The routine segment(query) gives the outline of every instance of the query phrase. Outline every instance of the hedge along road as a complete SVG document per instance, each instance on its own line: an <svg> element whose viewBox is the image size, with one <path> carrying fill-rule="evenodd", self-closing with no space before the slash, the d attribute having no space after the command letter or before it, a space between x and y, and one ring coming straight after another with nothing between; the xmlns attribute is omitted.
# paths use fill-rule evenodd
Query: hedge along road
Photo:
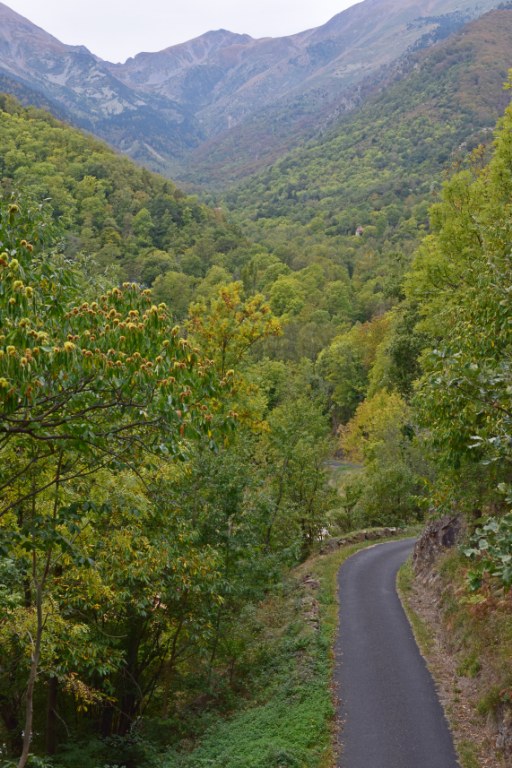
<svg viewBox="0 0 512 768"><path fill-rule="evenodd" d="M339 572L340 628L337 640L335 680L339 702L340 738L341 746L337 768L457 768L458 764L450 732L429 672L416 644L413 634L398 597L395 584L397 571L412 550L415 541L409 539L378 545L357 553L344 563Z"/></svg>

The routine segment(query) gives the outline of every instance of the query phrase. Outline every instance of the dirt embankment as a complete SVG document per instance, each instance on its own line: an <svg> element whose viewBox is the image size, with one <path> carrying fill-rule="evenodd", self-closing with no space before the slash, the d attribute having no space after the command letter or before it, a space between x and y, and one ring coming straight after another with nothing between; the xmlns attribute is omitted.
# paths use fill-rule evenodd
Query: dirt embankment
<svg viewBox="0 0 512 768"><path fill-rule="evenodd" d="M403 597L407 606L417 617L417 627L421 627L420 645L436 682L439 694L449 720L463 768L512 768L512 704L507 695L512 664L505 644L512 643L512 601L491 591L485 595L475 595L469 592L465 578L467 567L460 555L457 545L464 537L464 523L459 517L446 517L428 525L416 545L413 562L414 577Z"/></svg>

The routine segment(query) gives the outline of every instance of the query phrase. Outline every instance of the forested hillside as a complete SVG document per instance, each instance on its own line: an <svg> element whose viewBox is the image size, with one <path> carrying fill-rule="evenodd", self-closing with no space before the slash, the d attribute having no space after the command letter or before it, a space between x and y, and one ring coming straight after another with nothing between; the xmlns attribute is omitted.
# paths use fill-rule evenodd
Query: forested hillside
<svg viewBox="0 0 512 768"><path fill-rule="evenodd" d="M5 97L1 114L3 198L0 228L2 332L0 359L2 509L0 513L1 665L0 728L9 754L22 756L24 766L30 752L58 754L66 766L112 762L141 766L150 758L147 749L159 750L198 735L206 724L196 713L230 709L268 664L256 606L287 568L311 550L336 496L324 481L324 462L333 450L324 394L310 362L289 366L256 350L282 331L263 294L244 294L242 283L231 280L251 245L219 214L180 194L171 183L137 168L104 147L34 110L25 111ZM163 739L133 730L144 714L149 729L166 722ZM151 296L146 286L164 271L167 282Z"/></svg>
<svg viewBox="0 0 512 768"><path fill-rule="evenodd" d="M405 71L352 115L344 118L318 139L286 156L267 171L226 194L227 204L258 221L258 233L285 221L293 222L302 235L354 235L358 226L367 226L366 237L372 244L399 243L418 235L418 228L426 224L425 205L439 186L442 176L450 166L465 162L468 152L481 143L488 143L494 124L510 99L503 87L509 64L509 43L512 30L512 10L502 10L489 13L446 41L412 57L403 65ZM224 183L230 179L223 174Z"/></svg>
<svg viewBox="0 0 512 768"><path fill-rule="evenodd" d="M247 246L247 242L236 228L226 223L220 215L186 196L170 181L142 169L107 148L103 143L85 136L50 117L47 113L33 109L23 110L12 97L4 96L1 103L2 117L0 128L3 148L1 160L4 193L12 189L21 190L35 200L50 199L53 218L60 220L70 255L80 252L93 255L98 269L114 268L121 279L137 279L149 286L157 276L171 268L198 277L205 277L214 257L237 260L233 253Z"/></svg>
<svg viewBox="0 0 512 768"><path fill-rule="evenodd" d="M510 431L512 112L507 106L492 145L492 125L511 94L502 88L506 73L512 10L493 12L417 59L410 74L393 83L356 115L228 196L235 212L212 208L35 108L24 109L8 95L0 99L1 180L0 249L0 742L7 766L128 767L220 765L221 718L237 714L233 727L280 729L279 742L244 755L245 736L230 757L233 768L319 767L325 759L329 728L327 641L312 607L313 632L304 633L288 573L326 537L369 526L404 526L450 510L465 518L471 542L456 564L462 599L491 615L497 607L509 623L510 553ZM510 659L505 653L482 681L488 713L510 712ZM276 615L286 605L287 625Z"/></svg>
<svg viewBox="0 0 512 768"><path fill-rule="evenodd" d="M333 420L346 420L367 390L369 366L373 353L363 352L360 339L368 327L370 337L390 321L385 314L403 298L402 280L416 248L429 229L429 208L436 200L449 173L475 162L484 163L496 120L511 98L503 86L507 73L512 22L512 10L503 9L489 13L465 27L463 32L410 59L405 73L349 118L342 119L332 131L304 148L287 155L267 171L225 193L225 200L248 234L281 259L291 270L270 289L288 297L288 318L279 354L316 356L322 349L318 364L329 384ZM333 318L332 305L325 305L332 287L323 290L323 299L315 295L316 308L330 310L330 315L312 310L304 296L302 274L326 259L347 271L349 292L342 291L339 278L335 288L338 313ZM397 364L396 376L411 381L415 378L415 337L396 354L409 356ZM364 323L360 328L340 327L340 321ZM303 340L307 330L319 345L307 345ZM346 297L344 318L341 308L342 295ZM472 151L478 147L477 158L470 160Z"/></svg>

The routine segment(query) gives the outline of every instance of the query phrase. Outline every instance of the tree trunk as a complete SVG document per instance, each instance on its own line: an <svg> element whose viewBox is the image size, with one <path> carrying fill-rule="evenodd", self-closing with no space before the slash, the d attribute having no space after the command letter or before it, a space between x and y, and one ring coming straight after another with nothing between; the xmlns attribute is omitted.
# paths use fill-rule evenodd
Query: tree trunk
<svg viewBox="0 0 512 768"><path fill-rule="evenodd" d="M25 768L28 760L33 728L33 714L34 692L37 677L40 658L43 629L42 594L42 586L40 582L36 586L36 608L37 624L35 641L33 643L32 653L29 677L26 696L25 721L22 752L18 764L18 768Z"/></svg>
<svg viewBox="0 0 512 768"><path fill-rule="evenodd" d="M111 736L113 731L114 711L113 706L109 703L104 706L101 717L100 729L100 733L102 737L106 737Z"/></svg>
<svg viewBox="0 0 512 768"><path fill-rule="evenodd" d="M35 600L36 616L36 633L35 640L31 638L32 646L32 654L26 696L25 721L22 752L18 764L18 768L25 768L29 755L33 729L34 691L38 673L41 653L42 640L45 622L43 616L43 599L45 586L51 569L53 547L51 543L45 555L41 574L38 579L38 560L36 542L34 538L32 556L32 581ZM55 479L55 494L53 504L53 522L57 517L60 494L60 483L63 455L61 451L58 456ZM35 492L32 499L32 519L36 520L36 497Z"/></svg>
<svg viewBox="0 0 512 768"><path fill-rule="evenodd" d="M140 628L134 616L127 632L128 633L126 643L126 659L121 675L121 693L119 702L120 708L119 717L115 731L117 735L124 736L128 733L139 710L141 702L141 692L138 677L139 679L138 659L141 636Z"/></svg>
<svg viewBox="0 0 512 768"><path fill-rule="evenodd" d="M57 728L58 722L57 715L58 677L51 677L48 682L47 706L46 727L45 741L46 753L49 757L55 755L57 749L58 739Z"/></svg>
<svg viewBox="0 0 512 768"><path fill-rule="evenodd" d="M184 622L184 608L187 602L185 598L185 605L173 638L171 653L169 659L164 663L163 686L163 696L162 717L166 719L169 715L170 707L170 696L171 682L175 667L178 647L178 641Z"/></svg>

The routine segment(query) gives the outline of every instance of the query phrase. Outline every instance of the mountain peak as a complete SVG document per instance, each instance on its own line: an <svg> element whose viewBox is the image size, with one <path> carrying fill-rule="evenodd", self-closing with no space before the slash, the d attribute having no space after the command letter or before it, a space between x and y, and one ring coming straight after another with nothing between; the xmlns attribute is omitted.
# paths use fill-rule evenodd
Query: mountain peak
<svg viewBox="0 0 512 768"><path fill-rule="evenodd" d="M0 1L0 40L22 43L21 36L26 35L25 43L36 41L45 42L54 46L58 46L67 47L56 38L35 24Z"/></svg>
<svg viewBox="0 0 512 768"><path fill-rule="evenodd" d="M25 57L30 54L32 48L34 54L43 50L67 52L75 52L93 57L97 61L101 60L89 51L85 45L67 45L0 1L0 41L4 52L1 57L0 64L4 67L7 51L13 59L10 70L14 71L16 67L16 61L21 55Z"/></svg>

